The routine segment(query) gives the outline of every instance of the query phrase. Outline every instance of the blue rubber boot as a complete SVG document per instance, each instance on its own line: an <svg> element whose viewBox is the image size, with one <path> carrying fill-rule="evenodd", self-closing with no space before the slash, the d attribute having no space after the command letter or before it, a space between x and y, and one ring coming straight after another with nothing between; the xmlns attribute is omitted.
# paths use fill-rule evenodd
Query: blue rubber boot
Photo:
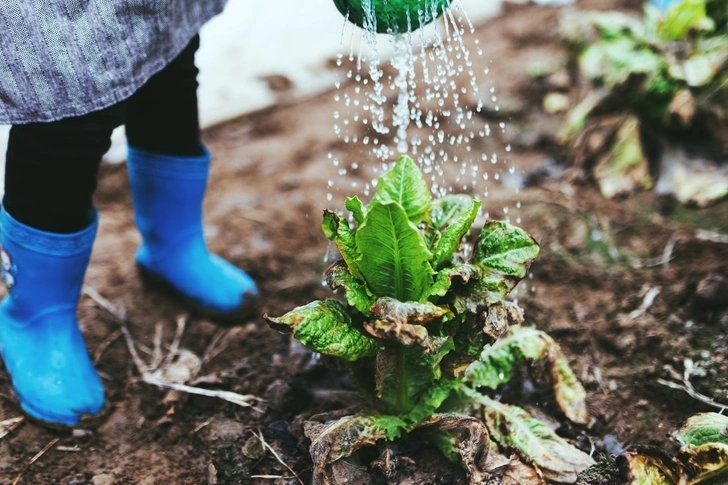
<svg viewBox="0 0 728 485"><path fill-rule="evenodd" d="M127 162L137 225L144 241L136 253L136 260L142 274L172 289L190 303L197 311L217 319L230 320L247 316L256 306L258 291L254 282L247 274L222 258L209 252L204 239L202 220L202 203L207 182L210 164L210 154L205 150L204 155L193 157L182 157L153 153L129 147Z"/></svg>
<svg viewBox="0 0 728 485"><path fill-rule="evenodd" d="M667 12L671 7L679 3L682 3L683 0L650 0L649 3L657 8L663 12Z"/></svg>
<svg viewBox="0 0 728 485"><path fill-rule="evenodd" d="M32 417L49 424L76 425L82 416L98 414L104 406L104 390L100 379L90 359L77 321L76 310L97 227L97 218L86 230L70 234L47 233L22 224L7 213L3 208L0 212L3 281L8 288L8 293L0 304L0 351L21 407Z"/></svg>

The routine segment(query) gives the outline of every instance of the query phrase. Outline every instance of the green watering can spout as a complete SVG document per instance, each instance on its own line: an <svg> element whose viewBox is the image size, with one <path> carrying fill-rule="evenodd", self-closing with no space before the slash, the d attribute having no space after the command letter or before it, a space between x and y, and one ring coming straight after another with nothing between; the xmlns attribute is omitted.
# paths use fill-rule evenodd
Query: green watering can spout
<svg viewBox="0 0 728 485"><path fill-rule="evenodd" d="M440 16L449 7L452 0L334 0L335 6L349 21L367 30L382 33L398 34L411 32L431 22Z"/></svg>

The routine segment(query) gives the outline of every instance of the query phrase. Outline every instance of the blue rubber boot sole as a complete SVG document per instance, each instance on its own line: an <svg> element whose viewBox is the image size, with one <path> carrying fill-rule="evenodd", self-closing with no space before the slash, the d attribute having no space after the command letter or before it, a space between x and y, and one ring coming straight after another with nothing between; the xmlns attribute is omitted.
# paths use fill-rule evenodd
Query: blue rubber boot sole
<svg viewBox="0 0 728 485"><path fill-rule="evenodd" d="M46 424L69 426L76 425L84 417L98 414L103 410L105 402L103 385L90 359L77 321L76 310L97 227L96 220L84 231L71 234L57 234L40 231L20 223L2 209L0 216L3 280L9 291L0 304L0 354L11 377L15 393L23 410L33 418Z"/></svg>

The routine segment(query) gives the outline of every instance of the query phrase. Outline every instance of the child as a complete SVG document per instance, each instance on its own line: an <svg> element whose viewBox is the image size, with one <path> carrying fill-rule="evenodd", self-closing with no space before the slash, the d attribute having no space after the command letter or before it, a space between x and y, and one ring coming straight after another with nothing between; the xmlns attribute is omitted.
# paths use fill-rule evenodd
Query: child
<svg viewBox="0 0 728 485"><path fill-rule="evenodd" d="M248 274L208 251L203 237L202 204L211 157L200 141L194 56L200 41L197 32L203 23L221 11L226 0L169 0L145 3L138 0L91 0L80 2L53 0L44 2L0 2L0 123L11 123L6 162L6 189L0 216L3 279L9 292L0 304L0 351L22 409L34 418L50 424L75 425L83 416L98 414L104 406L104 391L99 377L90 360L77 322L76 309L99 218L92 201L100 159L109 147L112 129L125 123L129 147L127 162L136 222L144 240L135 257L141 273L172 288L203 313L228 319L250 310L258 291Z"/></svg>

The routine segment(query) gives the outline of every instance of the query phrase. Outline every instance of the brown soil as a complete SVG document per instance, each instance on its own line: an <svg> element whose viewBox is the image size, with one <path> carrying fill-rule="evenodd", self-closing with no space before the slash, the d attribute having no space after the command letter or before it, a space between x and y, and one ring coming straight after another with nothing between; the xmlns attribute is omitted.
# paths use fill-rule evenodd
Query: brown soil
<svg viewBox="0 0 728 485"><path fill-rule="evenodd" d="M683 207L644 191L619 200L605 200L588 179L579 183L553 176L569 158L544 137L559 122L538 110L543 92L525 73L530 61L564 57L554 33L559 9L516 6L476 30L487 59L493 59L490 77L498 91L508 123L506 134L482 141L482 147L512 143L511 159L529 182L519 195L492 181L486 205L492 218L504 217L500 208L522 202L521 225L538 239L543 251L533 268L533 278L522 284L518 296L529 322L547 331L559 341L587 389L592 423L583 429L563 424L560 431L582 448L603 456L634 444L650 444L672 449L667 433L693 413L711 409L683 393L658 384L668 365L681 372L686 357L698 363L703 371L692 380L699 391L719 401L728 402L728 303L726 299L728 244L706 240L704 230L728 234L728 201L703 210ZM356 400L343 373L326 367L266 325L260 316L227 328L190 316L181 346L203 356L213 340L222 339L198 375L211 377L201 386L260 396L268 401L257 411L214 399L174 394L141 382L123 339L118 337L119 324L86 295L80 303L80 319L90 352L96 356L113 410L102 424L82 432L51 431L26 422L0 441L0 484L36 484L298 484L272 454L261 450L253 433L259 432L306 484L312 464L288 425L298 417L340 408ZM327 180L336 176L327 152L337 152L345 165L360 161L360 169L348 171L350 180L371 180L367 154L361 148L349 149L336 138L332 128L333 97L330 93L294 104L278 106L208 130L204 137L215 158L206 205L206 226L211 249L249 271L258 282L263 296L262 311L277 316L305 302L331 296L321 283L328 244L319 227L323 208L342 208L343 192L326 202ZM166 346L172 341L178 316L186 312L176 300L140 283L132 260L139 238L134 226L124 166L104 166L96 200L103 216L86 283L127 313L132 338L151 349L157 324L161 324ZM463 473L430 449L404 445L396 483L463 483ZM6 373L0 374L0 418L19 416ZM537 396L512 388L504 395L541 414L553 411ZM652 287L660 290L652 305L629 319ZM592 1L581 4L603 8L616 3L635 8L642 2ZM54 445L30 465L34 456L56 438ZM667 246L673 246L669 261L660 260Z"/></svg>

